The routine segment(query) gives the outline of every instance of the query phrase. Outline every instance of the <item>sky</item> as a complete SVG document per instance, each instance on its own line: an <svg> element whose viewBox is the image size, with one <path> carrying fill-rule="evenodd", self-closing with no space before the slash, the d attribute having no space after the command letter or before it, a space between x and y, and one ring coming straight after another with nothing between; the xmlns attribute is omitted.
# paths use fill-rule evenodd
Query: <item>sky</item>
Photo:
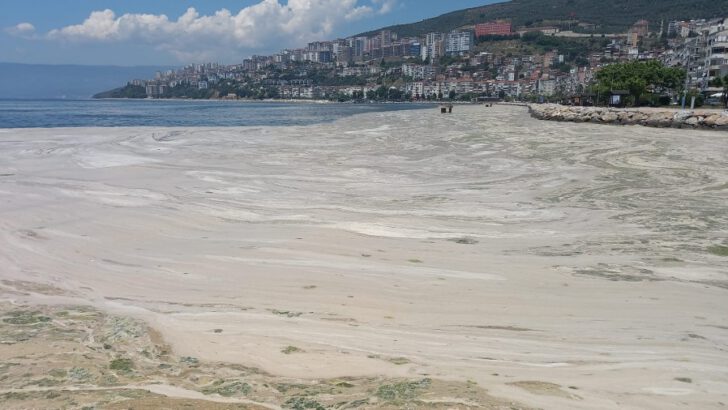
<svg viewBox="0 0 728 410"><path fill-rule="evenodd" d="M178 65L201 62L235 63L254 54L270 54L285 48L303 47L310 41L340 38L394 24L414 22L455 10L492 3L497 0L153 0L0 0L0 62L44 64L123 65Z"/></svg>

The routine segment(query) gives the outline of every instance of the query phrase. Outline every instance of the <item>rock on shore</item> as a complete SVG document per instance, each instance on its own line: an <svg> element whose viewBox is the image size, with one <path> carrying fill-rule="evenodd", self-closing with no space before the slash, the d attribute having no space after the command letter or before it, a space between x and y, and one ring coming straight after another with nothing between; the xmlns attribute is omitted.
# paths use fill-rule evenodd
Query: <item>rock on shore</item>
<svg viewBox="0 0 728 410"><path fill-rule="evenodd" d="M653 127L728 130L728 111L706 110L685 111L670 109L648 108L623 108L566 106L554 104L530 104L529 109L532 116L538 119L544 120L574 122L585 122L624 125L640 125Z"/></svg>

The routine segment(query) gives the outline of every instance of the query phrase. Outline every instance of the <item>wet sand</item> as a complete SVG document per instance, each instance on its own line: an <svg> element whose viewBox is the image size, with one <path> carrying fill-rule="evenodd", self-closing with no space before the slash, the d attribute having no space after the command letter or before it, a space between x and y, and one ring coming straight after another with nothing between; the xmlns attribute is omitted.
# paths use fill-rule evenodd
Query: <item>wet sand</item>
<svg viewBox="0 0 728 410"><path fill-rule="evenodd" d="M0 299L20 305L90 305L106 313L140 319L158 331L176 355L253 367L277 377L305 379L380 377L476 383L497 398L538 408L714 408L728 402L728 247L728 135L718 132L539 122L522 107L457 106L452 116L436 114L434 109L360 115L317 126L194 129L112 128L0 130Z"/></svg>

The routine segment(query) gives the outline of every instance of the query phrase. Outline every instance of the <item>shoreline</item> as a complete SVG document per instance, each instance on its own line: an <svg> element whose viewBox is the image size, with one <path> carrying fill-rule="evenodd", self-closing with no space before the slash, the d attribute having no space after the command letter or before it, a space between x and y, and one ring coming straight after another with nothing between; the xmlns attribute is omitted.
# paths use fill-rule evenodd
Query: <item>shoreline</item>
<svg viewBox="0 0 728 410"><path fill-rule="evenodd" d="M378 101L337 101L317 99L318 100L300 99L265 99L261 100L255 99L227 99L223 98L209 99L162 98L90 98L86 100L76 100L80 101L176 101L202 102L200 101L219 102L242 103L259 103L304 104L325 104L348 105L402 105L406 104L411 105L440 105L444 104L463 105L482 105L482 102L459 101Z"/></svg>
<svg viewBox="0 0 728 410"><path fill-rule="evenodd" d="M646 107L634 108L591 107L569 106L554 104L527 104L528 109L531 116L539 120L580 123L590 123L614 125L636 125L657 128L697 129L723 131L728 130L728 110L714 110L704 109L686 110L663 108L652 108Z"/></svg>

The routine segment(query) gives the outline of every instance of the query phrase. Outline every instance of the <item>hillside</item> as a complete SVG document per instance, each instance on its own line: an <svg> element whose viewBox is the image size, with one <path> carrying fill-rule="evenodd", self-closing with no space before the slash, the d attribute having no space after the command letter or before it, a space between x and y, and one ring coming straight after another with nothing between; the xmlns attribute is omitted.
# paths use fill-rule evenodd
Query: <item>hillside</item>
<svg viewBox="0 0 728 410"><path fill-rule="evenodd" d="M657 28L663 19L666 25L669 20L708 18L728 15L728 0L546 0L511 0L511 1L456 11L415 23L398 25L382 28L394 31L402 36L421 36L429 32L446 32L462 26L499 19L510 19L515 26L536 26L542 24L552 24L573 19L578 21L597 25L596 31L601 33L624 32L635 22L640 19L647 19L653 27ZM360 35L372 35L377 30Z"/></svg>
<svg viewBox="0 0 728 410"><path fill-rule="evenodd" d="M96 99L113 98L133 98L137 99L142 98L146 98L147 96L145 87L140 86L136 86L128 84L128 85L99 93L95 94L92 98Z"/></svg>

